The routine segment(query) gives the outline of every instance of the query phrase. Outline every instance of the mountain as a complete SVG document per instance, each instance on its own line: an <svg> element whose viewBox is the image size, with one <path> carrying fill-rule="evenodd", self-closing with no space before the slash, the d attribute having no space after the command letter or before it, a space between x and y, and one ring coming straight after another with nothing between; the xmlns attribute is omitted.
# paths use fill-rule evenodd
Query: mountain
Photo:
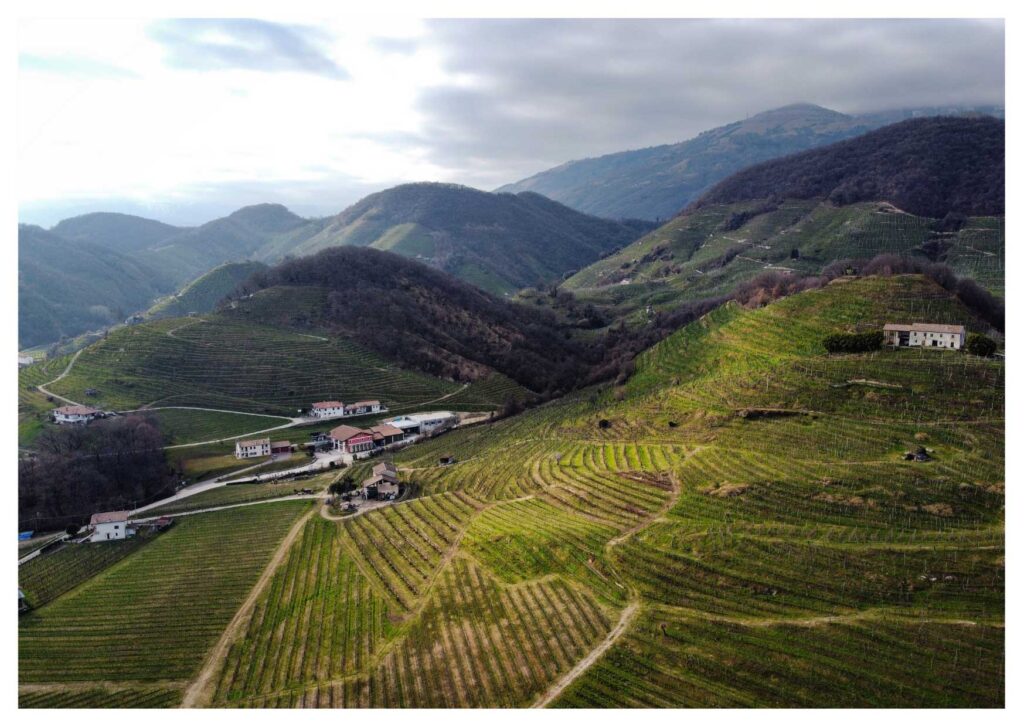
<svg viewBox="0 0 1024 727"><path fill-rule="evenodd" d="M84 242L123 252L132 252L152 247L167 239L188 229L141 217L118 213L96 212L63 220L49 230L54 234L68 241L77 243Z"/></svg>
<svg viewBox="0 0 1024 727"><path fill-rule="evenodd" d="M618 222L588 216L536 194L495 194L452 184L420 183L398 186L367 197L327 221L316 221L306 226L311 235L293 245L288 252L300 256L338 245L369 247L390 251L430 264L493 293L508 293L523 287L560 280L563 275L597 259L602 253L629 243L651 228L648 224L634 221Z"/></svg>
<svg viewBox="0 0 1024 727"><path fill-rule="evenodd" d="M442 271L391 252L355 246L332 247L312 255L283 262L274 268L256 274L221 311L232 319L278 327L321 330L355 342L405 367L448 379L474 381L497 372L538 393L570 390L581 377L583 352L550 312L538 311L500 299Z"/></svg>
<svg viewBox="0 0 1024 727"><path fill-rule="evenodd" d="M218 266L189 283L177 292L158 301L147 311L147 317L154 318L180 317L195 313L206 313L212 311L220 301L234 291L239 285L258 272L267 269L265 264L255 261L228 263Z"/></svg>
<svg viewBox="0 0 1024 727"><path fill-rule="evenodd" d="M865 201L886 201L912 214L939 217L952 213L964 215L1002 215L1004 210L1005 162L1005 123L993 118L932 117L899 122L854 139L749 167L721 182L695 203L694 207L771 198L807 199L822 198L839 205Z"/></svg>
<svg viewBox="0 0 1024 727"><path fill-rule="evenodd" d="M54 342L63 336L72 336L87 330L107 326L146 306L156 297L173 289L174 282L159 269L146 264L133 256L88 242L71 243L53 233L32 225L18 225L19 265L19 348Z"/></svg>
<svg viewBox="0 0 1024 727"><path fill-rule="evenodd" d="M500 192L535 191L581 211L607 218L629 217L655 220L672 217L716 183L733 173L756 163L836 142L897 121L923 114L932 115L939 112L963 114L976 113L973 108L912 109L851 116L810 104L796 104L772 110L705 132L685 142L622 152L567 163L496 190ZM1001 115L1002 108L984 107L977 111Z"/></svg>
<svg viewBox="0 0 1024 727"><path fill-rule="evenodd" d="M957 274L972 278L1001 296L1005 277L1005 223L1003 217L1002 121L991 119L937 119L908 120L832 146L757 165L726 179L684 213L630 245L581 270L562 284L582 301L607 306L641 324L645 309L669 310L680 301L722 295L739 283L764 272L815 274L834 262L893 253L948 265Z"/></svg>

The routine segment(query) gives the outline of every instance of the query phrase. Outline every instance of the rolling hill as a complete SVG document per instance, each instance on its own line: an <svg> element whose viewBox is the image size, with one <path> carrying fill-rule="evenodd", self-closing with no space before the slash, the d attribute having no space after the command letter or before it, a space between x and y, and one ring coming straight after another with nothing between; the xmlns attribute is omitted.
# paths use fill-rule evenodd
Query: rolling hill
<svg viewBox="0 0 1024 727"><path fill-rule="evenodd" d="M731 176L685 212L638 241L581 270L562 285L584 300L604 304L639 318L645 306L667 310L680 301L722 294L740 282L766 271L814 275L835 261L870 258L883 253L894 253L945 264L1001 295L1004 289L1005 227L1002 215L1003 166L1001 121L939 118L903 122L833 146L769 162ZM965 174L946 175L943 167L957 167L964 158ZM938 217L914 214L896 204L933 211ZM804 183L786 185L799 177ZM877 198L860 202L862 196Z"/></svg>
<svg viewBox="0 0 1024 727"><path fill-rule="evenodd" d="M879 127L909 118L939 115L1003 115L1001 107L960 107L908 109L851 116L810 104L794 104L754 115L744 120L706 131L685 142L610 154L599 157L568 162L497 190L501 192L537 192L586 213L609 218L668 219L697 199L715 183L750 165L853 137Z"/></svg>
<svg viewBox="0 0 1024 727"><path fill-rule="evenodd" d="M523 287L557 281L565 274L596 260L602 253L631 242L652 227L643 222L614 222L583 214L536 194L495 194L457 185L425 183L401 185L369 196L329 220L310 223L311 235L299 243L292 241L288 253L301 256L339 245L369 247L389 251L432 265L492 293L509 293ZM281 255L286 251L277 245L274 253Z"/></svg>
<svg viewBox="0 0 1024 727"><path fill-rule="evenodd" d="M156 246L164 240L186 231L188 228L178 227L154 220L136 216L118 213L96 212L62 220L49 231L59 237L74 243L88 243L123 252L139 251Z"/></svg>
<svg viewBox="0 0 1024 727"><path fill-rule="evenodd" d="M146 312L146 317L151 318L182 317L193 313L208 313L214 310L218 303L254 274L266 269L266 265L255 261L228 263L218 266L189 283L177 292L158 301Z"/></svg>
<svg viewBox="0 0 1024 727"><path fill-rule="evenodd" d="M1001 707L1005 701L1004 362L951 351L895 350L830 357L821 342L831 332L875 329L891 319L975 323L959 302L925 277L848 278L752 310L729 303L672 335L638 357L636 371L623 386L594 388L501 421L463 429L396 453L401 478L416 483L416 498L338 521L310 513L274 560L270 543L299 518L300 503L276 503L193 516L129 555L19 621L19 702L24 706L178 704L225 707ZM169 643L168 628L182 607L193 616L195 634ZM271 570L230 632L224 630L262 568ZM213 553L228 553L232 568L197 580ZM115 649L85 649L82 636L104 631L89 643L114 644L114 634L135 634ZM105 592L115 575L122 592L121 608L112 613ZM925 446L929 462L905 461L904 451ZM181 587L153 589L153 573ZM221 635L219 657L202 669ZM455 465L437 466L441 454L455 456Z"/></svg>

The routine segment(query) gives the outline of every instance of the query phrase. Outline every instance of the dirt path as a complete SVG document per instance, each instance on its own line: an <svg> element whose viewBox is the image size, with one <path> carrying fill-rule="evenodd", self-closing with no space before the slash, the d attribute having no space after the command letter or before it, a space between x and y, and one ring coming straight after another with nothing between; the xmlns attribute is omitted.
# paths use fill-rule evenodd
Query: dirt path
<svg viewBox="0 0 1024 727"><path fill-rule="evenodd" d="M79 349L72 357L67 366L62 373L52 380L37 386L37 390L48 396L53 397L74 406L80 406L81 404L72 400L49 391L46 387L51 385L63 379L68 374L79 357L85 349Z"/></svg>
<svg viewBox="0 0 1024 727"><path fill-rule="evenodd" d="M574 666L571 670L555 683L538 701L533 704L532 708L544 708L553 701L574 681L611 647L622 635L634 619L640 604L634 600L623 611L617 623L603 641Z"/></svg>
<svg viewBox="0 0 1024 727"><path fill-rule="evenodd" d="M278 566L283 562L290 548L302 531L305 525L317 511L313 509L296 522L277 549L258 580L211 652L198 676L185 692L181 706L185 708L192 708L204 706L210 703L216 686L213 681L218 671L223 665L230 647L237 637L250 614L258 598L271 579Z"/></svg>

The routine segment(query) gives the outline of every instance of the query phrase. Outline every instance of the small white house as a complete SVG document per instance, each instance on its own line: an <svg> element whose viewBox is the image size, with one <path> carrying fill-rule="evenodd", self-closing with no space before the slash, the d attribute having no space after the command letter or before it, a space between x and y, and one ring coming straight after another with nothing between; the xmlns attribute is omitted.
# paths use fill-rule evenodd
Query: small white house
<svg viewBox="0 0 1024 727"><path fill-rule="evenodd" d="M327 418L344 416L346 413L345 405L339 401L321 401L313 404L310 410L310 416L317 418Z"/></svg>
<svg viewBox="0 0 1024 727"><path fill-rule="evenodd" d="M386 411L386 407L382 407L380 400L366 400L364 401L358 401L345 408L345 413L349 415L358 415L374 413L378 413L382 411Z"/></svg>
<svg viewBox="0 0 1024 727"><path fill-rule="evenodd" d="M19 368L23 368L29 366L33 364L35 360L33 356L23 356L19 355L18 360L19 364Z"/></svg>
<svg viewBox="0 0 1024 727"><path fill-rule="evenodd" d="M271 454L271 443L269 438L261 438L263 439L243 440L236 441L236 446L235 455L237 459L242 459L258 457L269 457Z"/></svg>
<svg viewBox="0 0 1024 727"><path fill-rule="evenodd" d="M963 347L966 337L965 327L961 325L955 325L924 323L902 324L887 323L883 328L884 341L888 345L896 347L904 347L908 346L959 350Z"/></svg>
<svg viewBox="0 0 1024 727"><path fill-rule="evenodd" d="M134 534L128 525L129 511L115 511L93 514L90 523L92 533L89 538L89 542L97 542L124 539Z"/></svg>
<svg viewBox="0 0 1024 727"><path fill-rule="evenodd" d="M100 415L100 411L91 407L79 405L69 405L56 408L52 412L55 422L59 424L65 424L70 423L75 424L88 422Z"/></svg>

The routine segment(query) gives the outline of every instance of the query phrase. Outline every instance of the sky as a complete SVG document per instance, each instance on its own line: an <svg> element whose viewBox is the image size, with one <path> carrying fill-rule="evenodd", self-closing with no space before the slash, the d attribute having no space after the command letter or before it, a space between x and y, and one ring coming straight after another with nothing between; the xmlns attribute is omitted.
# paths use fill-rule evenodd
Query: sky
<svg viewBox="0 0 1024 727"><path fill-rule="evenodd" d="M335 214L369 193L405 182L444 180L489 190L573 159L685 140L711 128L790 103L810 102L849 114L927 106L1004 104L1004 26L1000 20L414 20L341 18L324 21L39 19L19 21L17 101L19 220L49 226L66 217L99 210L138 214L176 224L198 224L252 203L278 202L307 217Z"/></svg>

